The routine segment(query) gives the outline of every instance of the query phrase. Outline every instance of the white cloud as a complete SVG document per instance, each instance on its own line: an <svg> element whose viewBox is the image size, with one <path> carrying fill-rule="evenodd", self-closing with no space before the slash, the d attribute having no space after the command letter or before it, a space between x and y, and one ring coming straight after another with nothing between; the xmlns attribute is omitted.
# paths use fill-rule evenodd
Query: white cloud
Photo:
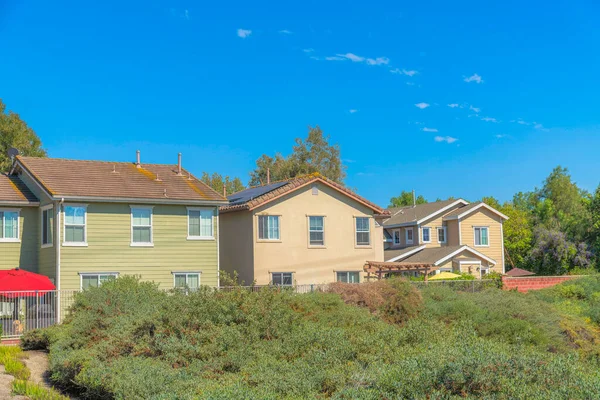
<svg viewBox="0 0 600 400"><path fill-rule="evenodd" d="M307 49L303 49L303 52L308 53L314 52L314 49L310 48L305 48Z"/></svg>
<svg viewBox="0 0 600 400"><path fill-rule="evenodd" d="M422 131L427 132L438 132L438 129L434 128L431 128L426 127L422 128Z"/></svg>
<svg viewBox="0 0 600 400"><path fill-rule="evenodd" d="M251 30L242 29L238 29L237 32L237 36L241 38L246 38L250 36L252 32Z"/></svg>
<svg viewBox="0 0 600 400"><path fill-rule="evenodd" d="M392 69L390 69L390 72L396 74L405 75L411 77L419 73L415 70L410 70L395 68Z"/></svg>
<svg viewBox="0 0 600 400"><path fill-rule="evenodd" d="M324 58L326 59L324 60L331 61L343 61L347 59L342 57L336 56L329 56Z"/></svg>
<svg viewBox="0 0 600 400"><path fill-rule="evenodd" d="M463 80L468 83L471 82L475 82L479 84L484 82L482 78L482 77L475 73L472 76L463 78L465 79Z"/></svg>
<svg viewBox="0 0 600 400"><path fill-rule="evenodd" d="M346 58L354 62L362 62L366 59L363 57L359 56L352 53L348 53L344 54L336 54L336 56Z"/></svg>
<svg viewBox="0 0 600 400"><path fill-rule="evenodd" d="M378 57L374 59L370 58L369 57L366 61L368 65L388 65L390 60L386 57Z"/></svg>
<svg viewBox="0 0 600 400"><path fill-rule="evenodd" d="M183 15L184 18L188 20L190 19L189 12L187 9L185 9Z"/></svg>
<svg viewBox="0 0 600 400"><path fill-rule="evenodd" d="M452 108L456 108L460 107L462 108L459 104L455 103L451 103L453 104L448 104L448 107Z"/></svg>
<svg viewBox="0 0 600 400"><path fill-rule="evenodd" d="M279 32L279 33L288 35L293 34L293 32L286 29L284 29L277 32Z"/></svg>
<svg viewBox="0 0 600 400"><path fill-rule="evenodd" d="M412 86L416 85L414 84L416 83L407 81L406 84L407 85Z"/></svg>
<svg viewBox="0 0 600 400"><path fill-rule="evenodd" d="M421 109L424 109L430 106L430 104L423 102L415 104L415 106Z"/></svg>
<svg viewBox="0 0 600 400"><path fill-rule="evenodd" d="M535 125L534 126L535 129L542 129L544 128L542 124L534 122Z"/></svg>
<svg viewBox="0 0 600 400"><path fill-rule="evenodd" d="M358 110L356 109L350 109L349 112L350 113L352 114L358 112Z"/></svg>
<svg viewBox="0 0 600 400"><path fill-rule="evenodd" d="M370 176L374 176L374 173L360 172L359 172L355 175L360 176L368 177Z"/></svg>
<svg viewBox="0 0 600 400"><path fill-rule="evenodd" d="M471 110L475 112L476 113L478 113L482 110L479 108L475 107L471 105L469 107L470 111Z"/></svg>
<svg viewBox="0 0 600 400"><path fill-rule="evenodd" d="M437 136L433 139L437 142L445 142L449 144L456 142L458 139L453 137L447 136L443 137L441 136Z"/></svg>
<svg viewBox="0 0 600 400"><path fill-rule="evenodd" d="M482 117L481 119L482 121L498 123L497 119L496 118L488 117Z"/></svg>
<svg viewBox="0 0 600 400"><path fill-rule="evenodd" d="M495 137L499 139L503 138L508 137L508 135L504 134L496 134Z"/></svg>

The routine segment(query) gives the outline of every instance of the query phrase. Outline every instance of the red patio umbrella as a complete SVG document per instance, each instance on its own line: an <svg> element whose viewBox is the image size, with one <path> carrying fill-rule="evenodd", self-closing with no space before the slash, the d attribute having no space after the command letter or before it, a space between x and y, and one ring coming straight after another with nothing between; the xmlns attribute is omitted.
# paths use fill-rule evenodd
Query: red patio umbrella
<svg viewBox="0 0 600 400"><path fill-rule="evenodd" d="M3 297L24 297L41 296L48 292L48 291L55 290L55 286L48 277L17 268L9 270L0 270L0 292L22 292L20 293L0 293Z"/></svg>

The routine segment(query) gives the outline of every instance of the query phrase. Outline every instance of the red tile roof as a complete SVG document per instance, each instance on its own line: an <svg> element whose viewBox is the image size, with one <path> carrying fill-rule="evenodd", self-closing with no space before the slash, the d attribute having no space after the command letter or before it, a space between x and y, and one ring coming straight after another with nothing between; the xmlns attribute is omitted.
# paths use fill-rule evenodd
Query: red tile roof
<svg viewBox="0 0 600 400"><path fill-rule="evenodd" d="M226 199L207 185L194 177L186 171L182 169L182 175L178 175L177 165L153 164L143 164L139 167L133 163L74 160L17 156L17 163L27 170L46 190L53 197L66 197L155 200L168 201L201 201L223 203Z"/></svg>
<svg viewBox="0 0 600 400"><path fill-rule="evenodd" d="M273 186L273 189L266 192L245 202L232 202L232 204L220 207L220 212L228 212L244 210L251 210L305 186L314 182L320 182L340 192L371 209L377 214L388 214L388 212L375 204L358 195L349 189L340 184L329 179L318 173L311 174L297 177L287 180L281 182L285 184L279 186L272 183L264 186ZM234 194L228 197L231 199L238 197L243 197L243 192L255 189L254 187Z"/></svg>

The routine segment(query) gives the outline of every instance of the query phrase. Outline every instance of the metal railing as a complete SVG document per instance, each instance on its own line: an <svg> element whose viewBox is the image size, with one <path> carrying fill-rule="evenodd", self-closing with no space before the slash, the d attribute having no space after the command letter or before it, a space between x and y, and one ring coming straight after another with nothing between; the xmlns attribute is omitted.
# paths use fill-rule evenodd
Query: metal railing
<svg viewBox="0 0 600 400"><path fill-rule="evenodd" d="M77 291L55 291L0 291L0 322L2 329L2 338L15 338L19 337L24 333L32 329L45 328L60 323L66 315L70 307L74 301L74 296Z"/></svg>

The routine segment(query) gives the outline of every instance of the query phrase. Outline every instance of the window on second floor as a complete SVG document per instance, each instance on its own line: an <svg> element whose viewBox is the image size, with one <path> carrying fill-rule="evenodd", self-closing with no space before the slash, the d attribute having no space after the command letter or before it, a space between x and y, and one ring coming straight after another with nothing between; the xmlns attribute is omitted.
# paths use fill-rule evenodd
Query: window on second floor
<svg viewBox="0 0 600 400"><path fill-rule="evenodd" d="M213 215L214 213L212 209L194 209L190 208L188 211L188 239L214 239L213 228Z"/></svg>
<svg viewBox="0 0 600 400"><path fill-rule="evenodd" d="M438 238L438 242L441 243L446 243L446 227L439 227L437 228Z"/></svg>
<svg viewBox="0 0 600 400"><path fill-rule="evenodd" d="M482 247L489 246L489 228L487 227L474 227L474 245L478 247Z"/></svg>
<svg viewBox="0 0 600 400"><path fill-rule="evenodd" d="M393 243L397 245L400 244L400 232L399 230L395 230L394 232L393 230Z"/></svg>
<svg viewBox="0 0 600 400"><path fill-rule="evenodd" d="M152 207L145 207L131 206L131 246L152 246L153 242L152 227Z"/></svg>
<svg viewBox="0 0 600 400"><path fill-rule="evenodd" d="M280 221L279 216L265 215L259 215L258 218L258 240L280 240Z"/></svg>
<svg viewBox="0 0 600 400"><path fill-rule="evenodd" d="M356 230L355 234L356 240L356 246L370 246L370 218L366 217L355 217Z"/></svg>
<svg viewBox="0 0 600 400"><path fill-rule="evenodd" d="M42 243L42 247L47 247L52 246L53 242L54 219L53 212L53 207L43 208L42 211L41 229Z"/></svg>
<svg viewBox="0 0 600 400"><path fill-rule="evenodd" d="M68 205L64 207L64 245L85 245L87 242L86 232L87 214L87 210L86 206L80 206Z"/></svg>
<svg viewBox="0 0 600 400"><path fill-rule="evenodd" d="M272 284L276 286L292 286L293 284L293 273L289 272L273 272L272 275Z"/></svg>
<svg viewBox="0 0 600 400"><path fill-rule="evenodd" d="M423 243L430 243L431 241L431 228L429 227L423 227L422 230L422 237Z"/></svg>
<svg viewBox="0 0 600 400"><path fill-rule="evenodd" d="M324 246L324 216L309 216L309 246Z"/></svg>
<svg viewBox="0 0 600 400"><path fill-rule="evenodd" d="M406 228L405 232L406 238L406 244L413 244L414 239L413 236L413 228Z"/></svg>
<svg viewBox="0 0 600 400"><path fill-rule="evenodd" d="M13 242L19 240L19 210L0 210L0 242Z"/></svg>

